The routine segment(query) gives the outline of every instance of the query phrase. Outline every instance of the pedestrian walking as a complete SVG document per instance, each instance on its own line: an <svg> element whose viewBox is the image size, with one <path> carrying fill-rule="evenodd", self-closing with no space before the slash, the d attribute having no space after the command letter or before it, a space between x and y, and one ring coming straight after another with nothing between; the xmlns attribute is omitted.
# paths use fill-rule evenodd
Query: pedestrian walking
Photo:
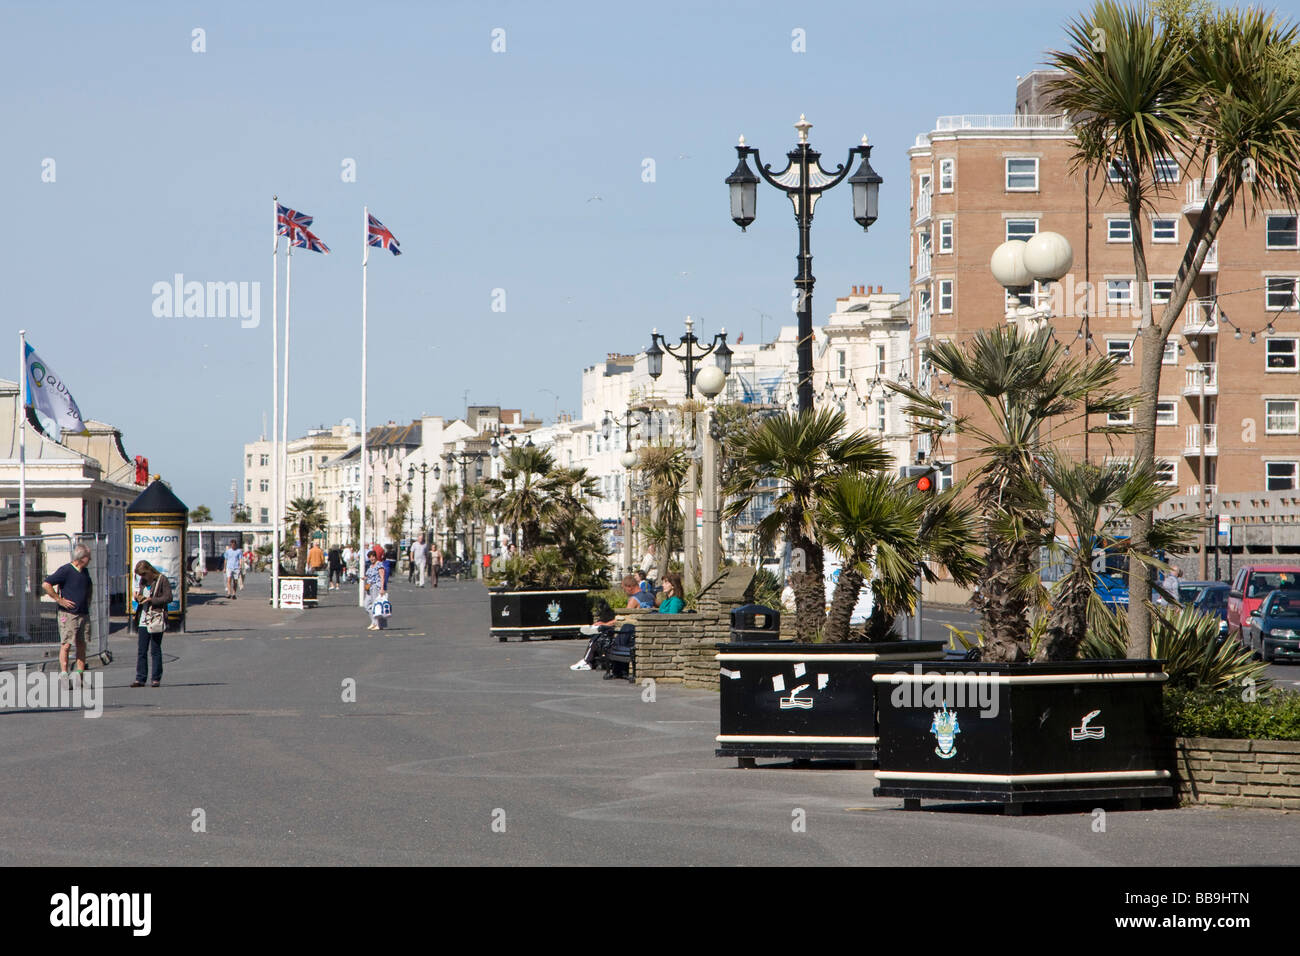
<svg viewBox="0 0 1300 956"><path fill-rule="evenodd" d="M336 545L329 550L328 557L329 576L328 590L338 590L341 584L344 566L343 551Z"/></svg>
<svg viewBox="0 0 1300 956"><path fill-rule="evenodd" d="M386 625L386 618L376 614L376 604L382 600L388 602L387 593L388 575L385 563L377 553L373 552L367 555L368 563L365 574L366 594L365 606L371 620L368 630L382 630Z"/></svg>
<svg viewBox="0 0 1300 956"><path fill-rule="evenodd" d="M309 549L307 559L307 568L312 573L318 575L325 565L325 556L324 552L318 543L313 541Z"/></svg>
<svg viewBox="0 0 1300 956"><path fill-rule="evenodd" d="M425 539L425 534L421 533L416 541L412 546L410 553L411 566L418 574L418 586L421 588L425 587L428 573L429 555L429 549Z"/></svg>
<svg viewBox="0 0 1300 956"><path fill-rule="evenodd" d="M414 550L414 542L408 545L407 558L408 584L414 584L417 573L417 568Z"/></svg>
<svg viewBox="0 0 1300 956"><path fill-rule="evenodd" d="M86 662L86 641L89 631L89 604L92 593L92 580L86 569L91 561L91 553L85 545L78 545L73 548L70 562L62 566L44 579L41 590L58 604L57 622L60 639L60 679L69 679L69 655L75 648L76 674L78 681L84 673Z"/></svg>
<svg viewBox="0 0 1300 956"><path fill-rule="evenodd" d="M434 588L438 588L439 577L442 571L443 565L443 556L438 544L434 542L428 556L428 565Z"/></svg>
<svg viewBox="0 0 1300 956"><path fill-rule="evenodd" d="M234 539L230 539L228 549L223 553L225 584L226 582L226 596L232 600L237 599L237 592L241 582L243 553L239 550L238 542Z"/></svg>
<svg viewBox="0 0 1300 956"><path fill-rule="evenodd" d="M161 641L166 629L167 608L173 598L169 579L144 559L136 564L134 571L138 579L135 600L138 610L138 648L135 680L130 686L134 688L143 687L149 680L151 659L153 676L151 686L159 687L163 671Z"/></svg>

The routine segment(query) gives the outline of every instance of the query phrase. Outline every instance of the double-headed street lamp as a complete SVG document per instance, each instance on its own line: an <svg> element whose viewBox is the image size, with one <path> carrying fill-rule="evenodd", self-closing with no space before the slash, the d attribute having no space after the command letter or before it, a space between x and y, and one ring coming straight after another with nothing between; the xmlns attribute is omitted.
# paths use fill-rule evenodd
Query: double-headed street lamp
<svg viewBox="0 0 1300 956"><path fill-rule="evenodd" d="M458 462L462 467L462 493L468 493L468 477L467 472L468 464L472 462L481 462L487 455L480 451L466 451L456 452L444 452L443 459L448 466L449 471ZM474 529L473 524L471 520L469 548L472 549L474 541Z"/></svg>
<svg viewBox="0 0 1300 956"><path fill-rule="evenodd" d="M638 417L643 414L649 419L649 407L628 408L623 417L623 425L625 436L625 450L619 459L625 470L623 561L625 571L630 571L634 562L633 531L632 486L632 472L640 457L631 448L631 440L632 430ZM607 442L611 437L615 420L607 409L602 424L602 436Z"/></svg>
<svg viewBox="0 0 1300 956"><path fill-rule="evenodd" d="M647 353L649 375L656 380L662 373L664 352L683 363L686 383L686 399L693 399L697 376L696 365L709 355L714 353L716 362L716 374L707 375L710 384L717 384L716 390L710 392L701 381L700 390L710 399L721 392L731 365L732 351L727 345L725 328L719 332L708 347L703 346L693 332L693 319L688 315L685 320L686 330L677 347L668 346L664 336L652 329L652 341ZM687 471L687 505L683 530L684 568L684 586L691 591L700 583L696 537L696 503L698 475L693 459ZM695 421L692 413L686 436L687 449L694 451L695 446ZM697 373L704 378L705 369Z"/></svg>
<svg viewBox="0 0 1300 956"><path fill-rule="evenodd" d="M820 166L820 154L808 144L808 132L813 126L802 115L795 125L799 138L798 145L788 153L788 167L776 174L760 160L758 149L746 146L743 135L737 148L738 166L726 180L730 190L732 219L744 230L755 220L758 178L748 165L747 158L752 154L763 179L788 195L793 205L799 232L799 249L795 282L798 298L798 407L800 414L813 408L812 303L814 280L811 269L810 229L817 198L847 178L854 155L861 156L861 164L849 181L852 188L853 217L866 231L878 217L878 192L882 179L869 164L871 149L864 134L860 147L850 148L848 162L829 172Z"/></svg>
<svg viewBox="0 0 1300 956"><path fill-rule="evenodd" d="M408 493L413 492L413 480L417 470L420 474L422 479L422 503L420 529L423 534L427 529L427 476L431 471L437 483L441 477L441 467L436 463L431 467L426 463L421 463L418 469L413 465L408 468L408 480L407 485Z"/></svg>
<svg viewBox="0 0 1300 956"><path fill-rule="evenodd" d="M339 493L339 500L341 504L346 502L346 506L344 526L347 530L342 537L350 538L351 532L351 525L350 514L357 501L362 497L360 491L345 491L341 490Z"/></svg>

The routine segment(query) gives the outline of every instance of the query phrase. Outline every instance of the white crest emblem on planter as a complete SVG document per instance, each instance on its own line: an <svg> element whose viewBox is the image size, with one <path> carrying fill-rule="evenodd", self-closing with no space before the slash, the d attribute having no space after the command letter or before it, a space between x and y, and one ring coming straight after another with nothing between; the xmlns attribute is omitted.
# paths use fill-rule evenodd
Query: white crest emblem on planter
<svg viewBox="0 0 1300 956"><path fill-rule="evenodd" d="M558 621L561 609L558 601L552 601L546 608L547 618L553 623Z"/></svg>
<svg viewBox="0 0 1300 956"><path fill-rule="evenodd" d="M1101 713L1099 709L1090 712L1083 718L1079 727L1071 727L1070 732L1071 740L1075 741L1105 738L1105 727L1089 727L1089 723Z"/></svg>
<svg viewBox="0 0 1300 956"><path fill-rule="evenodd" d="M505 618L509 617L510 613L510 608L508 604L502 606L500 617Z"/></svg>
<svg viewBox="0 0 1300 956"><path fill-rule="evenodd" d="M957 713L948 711L945 704L943 710L934 712L930 732L935 734L937 745L935 752L938 756L944 759L950 759L956 755L955 737L960 731Z"/></svg>
<svg viewBox="0 0 1300 956"><path fill-rule="evenodd" d="M814 701L812 697L800 697L796 696L799 692L808 688L811 684L805 683L793 688L789 696L780 698L779 701L779 709L783 710L792 709L801 709L808 710L812 709L814 705Z"/></svg>

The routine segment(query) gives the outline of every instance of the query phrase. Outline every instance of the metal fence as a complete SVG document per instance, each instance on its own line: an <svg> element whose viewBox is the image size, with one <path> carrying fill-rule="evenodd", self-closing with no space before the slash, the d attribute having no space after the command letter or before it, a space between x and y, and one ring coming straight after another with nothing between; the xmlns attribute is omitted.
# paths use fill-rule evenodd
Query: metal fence
<svg viewBox="0 0 1300 956"><path fill-rule="evenodd" d="M93 655L106 653L109 631L109 587L113 569L109 567L107 534L60 534L19 538L0 538L0 646L21 648L26 646L58 644L57 605L43 595L41 584L48 575L70 561L73 548L80 543L91 551L92 596L87 653ZM13 654L6 653L6 660L15 659Z"/></svg>

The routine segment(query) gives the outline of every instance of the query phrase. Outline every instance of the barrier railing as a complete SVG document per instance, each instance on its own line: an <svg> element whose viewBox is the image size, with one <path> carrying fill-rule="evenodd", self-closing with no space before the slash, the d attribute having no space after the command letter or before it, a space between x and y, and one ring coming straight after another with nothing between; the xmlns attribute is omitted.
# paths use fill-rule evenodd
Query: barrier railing
<svg viewBox="0 0 1300 956"><path fill-rule="evenodd" d="M0 647L15 648L38 645L58 645L57 604L44 597L41 585L45 578L71 559L72 549L82 543L92 551L89 571L92 581L92 594L90 610L90 632L87 642L87 654L96 655L107 652L111 569L108 565L108 543L106 534L56 534L21 538L0 538ZM7 652L1 655L6 662L20 660L22 656Z"/></svg>

